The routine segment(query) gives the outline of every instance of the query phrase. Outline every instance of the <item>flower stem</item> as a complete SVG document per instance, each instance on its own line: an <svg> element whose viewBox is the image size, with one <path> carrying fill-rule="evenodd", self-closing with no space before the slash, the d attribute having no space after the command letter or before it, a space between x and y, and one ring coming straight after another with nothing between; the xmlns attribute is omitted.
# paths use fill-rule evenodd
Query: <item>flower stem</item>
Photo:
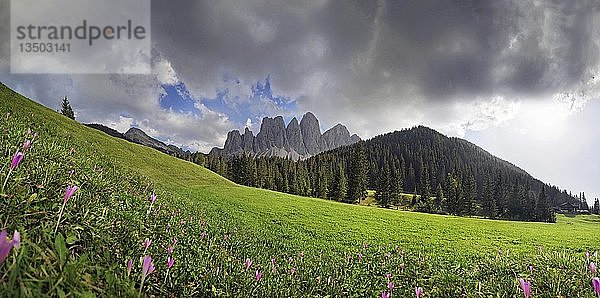
<svg viewBox="0 0 600 298"><path fill-rule="evenodd" d="M8 180L12 172L12 168L11 171L10 169L6 177L2 187L2 191L4 194L4 190Z"/></svg>
<svg viewBox="0 0 600 298"><path fill-rule="evenodd" d="M61 207L59 214L59 216L55 229L54 234L56 234L60 221L61 220L65 205L66 205L66 201L64 201L62 206Z"/></svg>
<svg viewBox="0 0 600 298"><path fill-rule="evenodd" d="M145 279L145 276L142 276L142 278L139 291L138 296L139 297L141 297L142 290Z"/></svg>

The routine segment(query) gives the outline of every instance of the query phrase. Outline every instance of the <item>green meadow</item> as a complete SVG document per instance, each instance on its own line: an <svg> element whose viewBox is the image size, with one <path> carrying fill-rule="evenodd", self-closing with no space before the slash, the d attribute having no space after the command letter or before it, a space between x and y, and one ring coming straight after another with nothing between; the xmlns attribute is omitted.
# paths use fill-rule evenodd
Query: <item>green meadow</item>
<svg viewBox="0 0 600 298"><path fill-rule="evenodd" d="M10 236L16 230L21 233L21 246L13 249L0 267L0 295L8 297L79 296L243 296L380 297L383 292L390 292L392 297L415 297L415 287L423 287L424 297L524 297L517 278L531 281L532 297L595 297L589 263L599 261L594 252L600 249L600 216L557 216L556 224L501 221L427 214L345 204L319 199L301 197L237 185L198 165L171 157L155 150L112 137L84 126L15 93L0 84L0 179L8 182L0 194L0 223ZM33 140L21 163L7 177L13 154L21 149L25 140ZM150 255L156 268L141 284L142 258ZM65 204L64 213L58 223L65 190L69 184L80 188ZM154 191L158 199L152 204L149 198ZM173 267L167 268L168 258L174 258ZM152 241L148 248L143 247L145 238ZM128 273L127 263L131 258L133 265Z"/></svg>

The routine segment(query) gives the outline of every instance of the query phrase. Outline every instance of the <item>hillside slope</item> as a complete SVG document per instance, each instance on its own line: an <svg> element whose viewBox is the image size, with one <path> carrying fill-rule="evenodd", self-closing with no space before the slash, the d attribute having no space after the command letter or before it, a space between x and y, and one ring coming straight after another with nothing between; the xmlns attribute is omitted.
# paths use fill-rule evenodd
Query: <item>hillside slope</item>
<svg viewBox="0 0 600 298"><path fill-rule="evenodd" d="M598 250L597 234L599 223L597 217L560 218L557 224L517 223L402 212L350 205L239 186L201 167L145 147L112 137L68 119L15 93L5 86L0 86L1 148L2 164L0 178L6 177L11 158L29 136L29 128L38 134L22 162L10 176L0 203L0 221L9 232L21 231L21 247L12 251L0 268L0 292L8 296L59 296L66 292L74 295L133 296L140 292L162 296L310 296L377 296L388 289L388 282L394 282L393 296L414 297L414 287L420 286L432 297L454 297L479 291L486 297L496 293L504 298L518 295L515 274L534 280L534 292L540 296L593 296L583 250ZM54 233L65 188L70 183L81 188L66 205L63 217ZM141 290L141 256L152 256L156 271L147 277ZM153 191L159 195L152 208L148 199ZM167 271L168 256L175 259L173 267ZM131 275L127 273L126 262L133 259ZM145 252L143 241L147 238L153 241ZM529 275L529 264L536 265L535 275ZM172 255L167 252L168 246L175 247Z"/></svg>

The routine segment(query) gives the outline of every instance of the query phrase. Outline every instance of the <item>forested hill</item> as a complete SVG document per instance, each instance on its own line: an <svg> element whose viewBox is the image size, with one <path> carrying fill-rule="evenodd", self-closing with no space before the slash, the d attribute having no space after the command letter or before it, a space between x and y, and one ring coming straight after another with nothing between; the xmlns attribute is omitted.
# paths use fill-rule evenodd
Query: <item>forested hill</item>
<svg viewBox="0 0 600 298"><path fill-rule="evenodd" d="M546 185L511 163L496 157L479 147L463 139L447 137L432 129L422 126L411 128L378 136L364 143L368 177L368 187L382 192L400 181L402 192L419 194L425 196L417 204L417 208L424 211L460 214L468 214L517 219L533 219L536 207L541 208L539 198L543 188L549 207L559 206L566 201L578 205L580 200L554 186ZM344 164L349 163L345 159L354 157L352 152L356 150L356 146L349 146L321 154L308 163L319 163L341 159ZM429 197L437 197L437 193L442 193L447 202L437 202Z"/></svg>
<svg viewBox="0 0 600 298"><path fill-rule="evenodd" d="M504 218L522 220L553 221L552 209L568 201L579 207L580 199L534 178L525 171L510 163L496 157L479 147L463 139L447 137L430 128L420 126L382 135L369 140L331 150L299 162L278 158L252 158L248 155L226 158L209 158L206 163L208 167L236 182L253 186L302 195L333 199L351 203L363 199L366 188L378 191L376 197L382 206L399 205L408 206L418 211L464 215L478 215L493 218ZM403 201L403 194L418 194L408 202Z"/></svg>

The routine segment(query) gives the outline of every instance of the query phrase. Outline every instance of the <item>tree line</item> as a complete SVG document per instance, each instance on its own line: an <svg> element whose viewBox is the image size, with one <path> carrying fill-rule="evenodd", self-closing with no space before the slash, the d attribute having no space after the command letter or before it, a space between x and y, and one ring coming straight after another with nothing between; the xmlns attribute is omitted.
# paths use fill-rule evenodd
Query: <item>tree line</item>
<svg viewBox="0 0 600 298"><path fill-rule="evenodd" d="M566 202L571 202L587 209L587 203L583 207L580 199L565 191L543 183L512 164L497 158L473 144L461 139L446 137L428 128L419 126L414 128L395 132L319 154L305 160L295 161L290 159L274 157L258 157L242 154L228 157L197 154L192 154L192 160L237 183L245 185L305 196L324 198L353 204L365 198L367 189L375 190L375 198L382 207L403 205L418 211L433 213L475 216L515 220L555 222L554 208ZM410 201L402 201L406 194L412 194Z"/></svg>

